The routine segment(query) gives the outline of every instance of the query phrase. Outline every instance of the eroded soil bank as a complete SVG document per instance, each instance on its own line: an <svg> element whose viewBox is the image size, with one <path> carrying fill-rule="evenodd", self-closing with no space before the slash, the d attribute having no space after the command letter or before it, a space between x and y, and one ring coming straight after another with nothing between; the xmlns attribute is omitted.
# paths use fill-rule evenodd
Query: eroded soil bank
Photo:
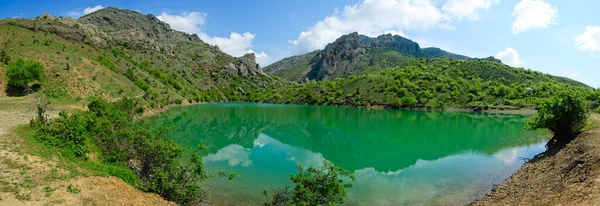
<svg viewBox="0 0 600 206"><path fill-rule="evenodd" d="M69 164L52 155L33 155L34 151L44 150L40 145L31 144L14 130L21 125L28 124L35 114L34 110L35 106L33 97L27 96L25 97L0 97L0 205L96 205L174 205L155 194L145 193L138 190L119 179L114 177L99 177L77 168L69 168ZM50 117L57 117L57 111L70 109L66 107L57 107L50 113ZM77 175L70 174L75 171L82 173Z"/></svg>
<svg viewBox="0 0 600 206"><path fill-rule="evenodd" d="M471 204L474 205L600 205L600 127L596 126L580 135L562 149L558 151L548 151L539 155L524 165L521 169L502 184L498 186L489 194L482 199ZM595 114L591 116L596 125L600 125L600 115Z"/></svg>

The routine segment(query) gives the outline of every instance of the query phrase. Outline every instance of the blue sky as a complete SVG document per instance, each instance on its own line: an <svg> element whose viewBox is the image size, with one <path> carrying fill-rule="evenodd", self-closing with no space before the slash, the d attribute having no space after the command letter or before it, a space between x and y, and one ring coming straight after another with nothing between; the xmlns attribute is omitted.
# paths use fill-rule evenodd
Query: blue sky
<svg viewBox="0 0 600 206"><path fill-rule="evenodd" d="M341 35L355 31L371 36L387 33L399 34L418 42L423 47L436 46L451 52L477 57L495 56L508 64L575 79L596 87L600 87L600 33L600 14L596 13L600 5L600 1L578 0L366 0L267 0L245 1L234 0L124 1L14 1L0 0L0 18L35 17L47 12L57 16L79 16L98 8L112 6L154 14L177 30L198 34L207 43L218 45L224 51L235 56L240 56L248 52L255 52L260 64L264 66L285 57L321 48Z"/></svg>

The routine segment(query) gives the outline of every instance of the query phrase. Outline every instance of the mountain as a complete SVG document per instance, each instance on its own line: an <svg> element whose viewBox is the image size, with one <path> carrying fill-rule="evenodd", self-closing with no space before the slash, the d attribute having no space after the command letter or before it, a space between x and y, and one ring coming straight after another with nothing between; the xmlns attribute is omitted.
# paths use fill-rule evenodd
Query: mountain
<svg viewBox="0 0 600 206"><path fill-rule="evenodd" d="M14 57L22 57L35 59L43 63L47 71L52 74L61 74L48 79L45 90L68 96L78 97L101 96L110 99L117 99L126 96L141 96L145 99L163 104L170 104L183 102L250 101L257 98L268 91L287 83L274 78L263 72L256 62L254 54L248 54L241 57L233 57L223 52L217 47L205 43L197 35L176 31L153 15L122 9L109 7L86 15L78 19L67 17L58 18L47 14L31 19L7 19L0 22L4 36L0 37L5 43L1 49ZM36 51L25 51L24 48L36 48Z"/></svg>
<svg viewBox="0 0 600 206"><path fill-rule="evenodd" d="M361 74L401 65L406 65L418 58L424 57L426 58L445 57L455 59L467 60L472 58L466 56L455 54L436 48L426 48L422 49L419 44L403 37L396 35L387 34L372 38L354 32L343 36L327 46L322 50L318 50L307 54L287 58L272 64L264 68L266 72L274 75L279 76L291 81L304 82L311 80L321 81L343 77L347 77L354 74Z"/></svg>

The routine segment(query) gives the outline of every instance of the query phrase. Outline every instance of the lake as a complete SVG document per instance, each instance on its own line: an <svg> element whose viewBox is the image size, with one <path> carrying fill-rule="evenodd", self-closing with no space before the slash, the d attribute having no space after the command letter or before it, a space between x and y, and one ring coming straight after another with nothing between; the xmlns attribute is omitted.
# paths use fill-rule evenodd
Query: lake
<svg viewBox="0 0 600 206"><path fill-rule="evenodd" d="M223 170L240 173L237 179L231 181L224 179L208 181L205 186L211 191L210 202L220 205L258 205L265 199L262 194L263 190L290 185L289 175L297 173L296 165L317 166L326 160L354 174L356 178L347 195L347 205L463 205L483 196L520 168L526 158L530 158L544 151L544 146L551 133L545 131L525 131L524 126L525 116L457 112L393 110L316 106L260 104L256 103L222 103L179 107L173 107L151 121L157 126L165 125L174 127L169 136L177 143L187 148L188 155L201 143L209 148L201 152L208 170L215 171Z"/></svg>

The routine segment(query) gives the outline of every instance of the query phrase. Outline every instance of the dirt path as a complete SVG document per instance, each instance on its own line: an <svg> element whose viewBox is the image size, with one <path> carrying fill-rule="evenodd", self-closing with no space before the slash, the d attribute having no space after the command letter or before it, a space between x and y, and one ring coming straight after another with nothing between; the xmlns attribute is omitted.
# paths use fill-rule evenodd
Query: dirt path
<svg viewBox="0 0 600 206"><path fill-rule="evenodd" d="M516 173L510 177L507 181L495 188L492 192L482 199L471 205L600 205L600 127L596 127L581 134L571 142L564 148L554 154L551 152L546 152L536 156L533 160L526 164ZM590 119L600 124L600 115L594 114Z"/></svg>
<svg viewBox="0 0 600 206"><path fill-rule="evenodd" d="M600 124L600 114L592 114L591 117L592 121L594 121L599 124Z"/></svg>
<svg viewBox="0 0 600 206"><path fill-rule="evenodd" d="M144 193L139 191L117 178L111 177L84 177L70 178L69 171L61 162L57 162L56 158L50 157L38 157L27 153L37 148L26 148L25 139L14 132L14 126L26 124L34 117L34 97L20 97L16 98L0 97L0 205L104 205L175 205L154 194ZM57 116L55 111L51 116Z"/></svg>

